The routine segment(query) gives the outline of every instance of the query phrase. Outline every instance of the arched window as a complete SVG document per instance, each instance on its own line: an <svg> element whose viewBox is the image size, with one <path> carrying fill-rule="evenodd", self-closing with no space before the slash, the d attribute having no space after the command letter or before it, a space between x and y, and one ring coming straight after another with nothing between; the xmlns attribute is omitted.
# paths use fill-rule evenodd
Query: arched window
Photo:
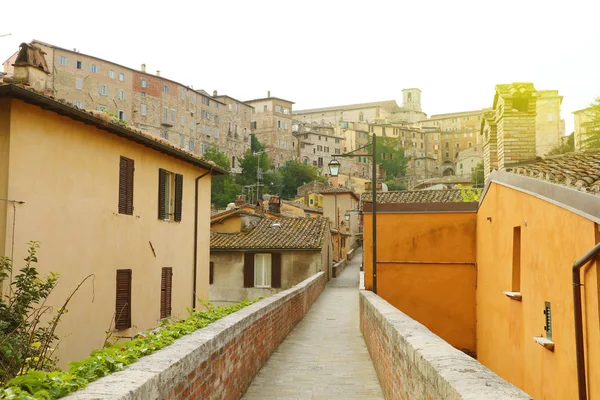
<svg viewBox="0 0 600 400"><path fill-rule="evenodd" d="M407 102L411 102L412 100L412 93L409 92L407 95Z"/></svg>

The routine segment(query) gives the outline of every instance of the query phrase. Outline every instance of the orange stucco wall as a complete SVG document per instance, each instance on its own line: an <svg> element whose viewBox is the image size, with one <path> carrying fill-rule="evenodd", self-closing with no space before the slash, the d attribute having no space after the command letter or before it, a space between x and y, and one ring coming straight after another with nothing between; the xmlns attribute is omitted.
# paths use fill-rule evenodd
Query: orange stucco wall
<svg viewBox="0 0 600 400"><path fill-rule="evenodd" d="M397 308L411 317L419 321L456 348L473 353L475 352L475 300L476 280L475 253L476 213L377 213L377 274L378 294ZM365 287L372 290L372 215L364 213L364 257Z"/></svg>
<svg viewBox="0 0 600 400"><path fill-rule="evenodd" d="M211 223L211 231L218 232L227 232L231 233L240 231L242 226L242 216L236 215L223 220L218 222Z"/></svg>
<svg viewBox="0 0 600 400"><path fill-rule="evenodd" d="M577 386L571 268L572 264L599 241L598 225L588 219L546 201L504 186L492 183L478 212L477 233L478 286L477 291L477 353L480 361L500 376L524 390L536 399L577 399ZM584 308L584 327L589 399L600 399L600 335L598 266L592 264L582 273ZM520 281L522 301L509 300L502 292L511 290L513 244L513 227L521 227L521 268ZM546 301L551 302L554 351L547 350L533 341L534 336L545 336L544 306Z"/></svg>
<svg viewBox="0 0 600 400"><path fill-rule="evenodd" d="M87 275L94 274L95 279L86 283L74 297L58 329L58 337L63 340L57 353L63 366L69 361L87 356L89 352L102 346L115 312L116 269L132 269L132 329L116 332L117 336L130 336L142 330L159 325L161 267L173 267L172 316L185 317L192 302L194 202L194 181L204 170L104 131L14 99L9 114L0 113L0 137L6 135L2 128L10 117L10 139L8 153L0 140L0 154L8 154L7 197L26 202L17 206L16 214L14 259L18 267L26 254L26 242L33 240L41 241L38 269L43 274L53 271L60 273L59 284L49 299L48 304L59 307L74 287ZM209 226L210 212L210 175L200 180L199 201L199 227L197 296L208 299ZM158 168L163 168L183 175L182 221L178 223L158 220ZM119 161L121 155L135 160L134 189L134 215L118 214L118 193ZM11 247L13 214L12 206L5 213L9 227L0 233L7 255ZM0 110L5 110L5 104L0 104Z"/></svg>

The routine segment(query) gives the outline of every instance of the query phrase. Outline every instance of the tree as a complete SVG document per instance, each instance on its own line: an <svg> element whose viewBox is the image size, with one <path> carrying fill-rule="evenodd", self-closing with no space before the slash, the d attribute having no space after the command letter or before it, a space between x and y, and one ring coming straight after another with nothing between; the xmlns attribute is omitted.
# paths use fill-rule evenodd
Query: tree
<svg viewBox="0 0 600 400"><path fill-rule="evenodd" d="M589 117L588 121L583 123L582 125L584 132L582 143L582 147L586 149L596 148L600 148L600 97L597 97L591 105L590 110L586 113Z"/></svg>
<svg viewBox="0 0 600 400"><path fill-rule="evenodd" d="M211 182L211 202L218 208L226 207L230 203L234 201L236 196L241 193L241 186L235 182L234 178L230 175L221 175L217 176L213 176ZM230 170L230 161L228 156L215 147L210 147L205 152L203 156L206 160L212 161L225 170Z"/></svg>
<svg viewBox="0 0 600 400"><path fill-rule="evenodd" d="M551 149L550 150L547 155L556 155L563 154L565 153L574 151L574 133L571 133L567 138L567 142L563 142L562 140L558 143Z"/></svg>
<svg viewBox="0 0 600 400"><path fill-rule="evenodd" d="M259 152L264 150L264 147L259 141L254 134L251 134L251 143L250 150L255 153Z"/></svg>
<svg viewBox="0 0 600 400"><path fill-rule="evenodd" d="M474 188L483 188L485 184L484 171L484 165L482 161L475 166L471 179L473 189Z"/></svg>
<svg viewBox="0 0 600 400"><path fill-rule="evenodd" d="M404 148L401 147L400 140L396 138L382 137L383 138L377 137L377 163L385 172L387 178L396 178L405 175L408 160L405 156Z"/></svg>
<svg viewBox="0 0 600 400"><path fill-rule="evenodd" d="M290 199L295 197L297 188L305 183L315 181L326 181L325 177L320 176L318 168L311 165L305 164L297 160L287 161L281 171L283 183L282 197Z"/></svg>

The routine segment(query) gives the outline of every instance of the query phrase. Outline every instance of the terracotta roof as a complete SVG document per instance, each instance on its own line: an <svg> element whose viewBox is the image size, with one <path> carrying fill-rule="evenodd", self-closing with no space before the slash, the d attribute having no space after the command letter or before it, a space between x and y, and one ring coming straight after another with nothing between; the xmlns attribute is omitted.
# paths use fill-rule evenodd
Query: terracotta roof
<svg viewBox="0 0 600 400"><path fill-rule="evenodd" d="M392 203L453 203L459 201L461 198L461 189L448 189L444 190L423 190L399 191L377 192L377 204ZM364 192L361 197L361 202L372 202L372 192Z"/></svg>
<svg viewBox="0 0 600 400"><path fill-rule="evenodd" d="M346 193L351 195L357 199L358 200L359 198L357 194L352 190L348 188L340 187L328 186L328 187L321 189L317 190L319 194L342 194Z"/></svg>
<svg viewBox="0 0 600 400"><path fill-rule="evenodd" d="M236 216L249 216L259 218L265 218L263 214L259 213L252 212L241 209L235 209L211 215L211 225L214 223L220 222L231 217Z"/></svg>
<svg viewBox="0 0 600 400"><path fill-rule="evenodd" d="M292 206L294 206L306 211L318 213L323 213L322 209L310 207L305 205L301 203L295 202L293 201L283 200L283 203Z"/></svg>
<svg viewBox="0 0 600 400"><path fill-rule="evenodd" d="M585 192L600 196L600 149L595 149L577 152L573 152L555 156L551 156L531 163L514 166L506 169L508 171L516 174L544 180Z"/></svg>
<svg viewBox="0 0 600 400"><path fill-rule="evenodd" d="M227 174L227 172L213 162L201 158L190 152L175 145L167 140L157 137L133 127L122 124L112 118L106 113L94 110L90 111L82 109L64 100L45 95L26 86L13 84L0 83L0 98L4 97L15 98L85 123L100 129L137 143L202 168L211 170L215 174Z"/></svg>
<svg viewBox="0 0 600 400"><path fill-rule="evenodd" d="M324 218L301 218L283 217L276 220L264 219L253 227L245 231L233 233L211 233L211 250L223 251L230 250L278 250L321 250L324 245L325 232L328 227L328 220Z"/></svg>

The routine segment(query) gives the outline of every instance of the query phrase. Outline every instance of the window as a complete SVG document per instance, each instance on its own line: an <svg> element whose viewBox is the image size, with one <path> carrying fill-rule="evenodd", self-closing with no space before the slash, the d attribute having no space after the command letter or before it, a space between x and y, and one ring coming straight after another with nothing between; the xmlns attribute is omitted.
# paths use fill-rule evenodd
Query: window
<svg viewBox="0 0 600 400"><path fill-rule="evenodd" d="M160 319L171 317L171 308L172 286L172 268L168 267L163 267L161 274L161 285L160 308Z"/></svg>
<svg viewBox="0 0 600 400"><path fill-rule="evenodd" d="M90 67L90 72L93 73L97 73L97 66L95 64L91 64Z"/></svg>
<svg viewBox="0 0 600 400"><path fill-rule="evenodd" d="M115 71L111 70L109 70L108 73L109 78L110 78L114 79L116 76L116 75Z"/></svg>
<svg viewBox="0 0 600 400"><path fill-rule="evenodd" d="M69 65L68 64L68 61L66 57L62 56L59 56L59 64L65 66Z"/></svg>
<svg viewBox="0 0 600 400"><path fill-rule="evenodd" d="M189 122L189 128L192 130L196 129L195 128L195 121L192 117Z"/></svg>
<svg viewBox="0 0 600 400"><path fill-rule="evenodd" d="M116 271L116 298L115 321L115 330L121 330L131 328L131 293L132 273L132 269L121 269Z"/></svg>
<svg viewBox="0 0 600 400"><path fill-rule="evenodd" d="M191 93L193 94L190 94L190 103L193 105L195 105L196 98L195 94Z"/></svg>
<svg viewBox="0 0 600 400"><path fill-rule="evenodd" d="M76 78L75 86L77 90L82 90L83 88L83 79L81 78Z"/></svg>
<svg viewBox="0 0 600 400"><path fill-rule="evenodd" d="M202 104L207 105L205 106L210 106L210 99L209 99L206 97L202 96Z"/></svg>
<svg viewBox="0 0 600 400"><path fill-rule="evenodd" d="M219 138L219 129L215 127L213 130L213 133L215 138Z"/></svg>
<svg viewBox="0 0 600 400"><path fill-rule="evenodd" d="M169 86L165 85L163 85L162 88L162 92L165 93L169 93L170 91L170 90Z"/></svg>
<svg viewBox="0 0 600 400"><path fill-rule="evenodd" d="M213 284L214 282L214 262L210 261L212 262L209 262L209 284Z"/></svg>
<svg viewBox="0 0 600 400"><path fill-rule="evenodd" d="M82 70L83 68L83 62L81 61L76 61L76 68Z"/></svg>
<svg viewBox="0 0 600 400"><path fill-rule="evenodd" d="M121 100L126 100L126 92L122 90L119 90L118 93L118 99Z"/></svg>
<svg viewBox="0 0 600 400"><path fill-rule="evenodd" d="M192 139L191 138L188 142L188 150L192 151L193 153L195 150L195 141Z"/></svg>
<svg viewBox="0 0 600 400"><path fill-rule="evenodd" d="M281 113L282 111L282 107L278 105L276 105L275 108L275 112Z"/></svg>
<svg viewBox="0 0 600 400"><path fill-rule="evenodd" d="M235 156L232 156L231 168L235 168L235 164L236 160Z"/></svg>
<svg viewBox="0 0 600 400"><path fill-rule="evenodd" d="M126 121L126 115L125 111L123 111L119 110L118 113L118 117L119 121Z"/></svg>
<svg viewBox="0 0 600 400"><path fill-rule="evenodd" d="M181 148L184 148L185 146L185 137L184 135L180 135L180 144L179 144Z"/></svg>
<svg viewBox="0 0 600 400"><path fill-rule="evenodd" d="M161 138L166 139L168 140L169 138L168 132L164 130L162 130L161 133Z"/></svg>
<svg viewBox="0 0 600 400"><path fill-rule="evenodd" d="M280 128L282 127L281 120L278 120L277 123L277 127Z"/></svg>
<svg viewBox="0 0 600 400"><path fill-rule="evenodd" d="M267 105L264 105L263 107L263 111L266 112L267 112Z"/></svg>
<svg viewBox="0 0 600 400"><path fill-rule="evenodd" d="M140 86L143 88L148 88L148 80L141 78L140 81Z"/></svg>
<svg viewBox="0 0 600 400"><path fill-rule="evenodd" d="M99 90L99 94L105 96L107 96L107 86L105 85L100 85Z"/></svg>
<svg viewBox="0 0 600 400"><path fill-rule="evenodd" d="M363 121L364 117L364 116L363 112L360 112L359 115L359 121Z"/></svg>
<svg viewBox="0 0 600 400"><path fill-rule="evenodd" d="M118 210L119 214L133 215L133 194L134 172L134 160L121 156L120 158L119 181Z"/></svg>
<svg viewBox="0 0 600 400"><path fill-rule="evenodd" d="M176 111L175 109L171 109L171 122L175 123L174 122L176 121Z"/></svg>
<svg viewBox="0 0 600 400"><path fill-rule="evenodd" d="M97 106L97 110L99 111L103 111L107 110L106 107L102 106Z"/></svg>
<svg viewBox="0 0 600 400"><path fill-rule="evenodd" d="M119 81L120 81L124 82L125 80L125 74L123 73L119 73L119 79L118 77Z"/></svg>
<svg viewBox="0 0 600 400"><path fill-rule="evenodd" d="M184 100L185 102L185 93L183 90L181 93L181 100Z"/></svg>
<svg viewBox="0 0 600 400"><path fill-rule="evenodd" d="M254 257L255 266L254 271L254 287L271 287L271 254L255 254Z"/></svg>
<svg viewBox="0 0 600 400"><path fill-rule="evenodd" d="M147 108L146 104L141 104L141 108L140 111L142 116L146 116L147 114Z"/></svg>
<svg viewBox="0 0 600 400"><path fill-rule="evenodd" d="M512 278L511 291L516 292L520 292L521 268L520 264L521 258L521 226L513 227L513 246L512 253L513 251L512 266Z"/></svg>
<svg viewBox="0 0 600 400"><path fill-rule="evenodd" d="M290 109L288 108L284 108L284 114L289 115L290 113Z"/></svg>
<svg viewBox="0 0 600 400"><path fill-rule="evenodd" d="M181 126L185 126L185 117L181 116L183 117L180 117L180 122Z"/></svg>
<svg viewBox="0 0 600 400"><path fill-rule="evenodd" d="M215 122L219 123L220 121L220 117L218 115L214 115L214 118Z"/></svg>
<svg viewBox="0 0 600 400"><path fill-rule="evenodd" d="M84 103L81 101L73 101L73 104L79 108L82 109L84 108Z"/></svg>
<svg viewBox="0 0 600 400"><path fill-rule="evenodd" d="M158 218L164 220L168 220L180 222L182 215L182 201L183 179L182 175L170 172L163 169L159 169L159 193Z"/></svg>
<svg viewBox="0 0 600 400"><path fill-rule="evenodd" d="M548 113L548 114L547 118L549 122L552 122L553 120L553 115L552 113Z"/></svg>

